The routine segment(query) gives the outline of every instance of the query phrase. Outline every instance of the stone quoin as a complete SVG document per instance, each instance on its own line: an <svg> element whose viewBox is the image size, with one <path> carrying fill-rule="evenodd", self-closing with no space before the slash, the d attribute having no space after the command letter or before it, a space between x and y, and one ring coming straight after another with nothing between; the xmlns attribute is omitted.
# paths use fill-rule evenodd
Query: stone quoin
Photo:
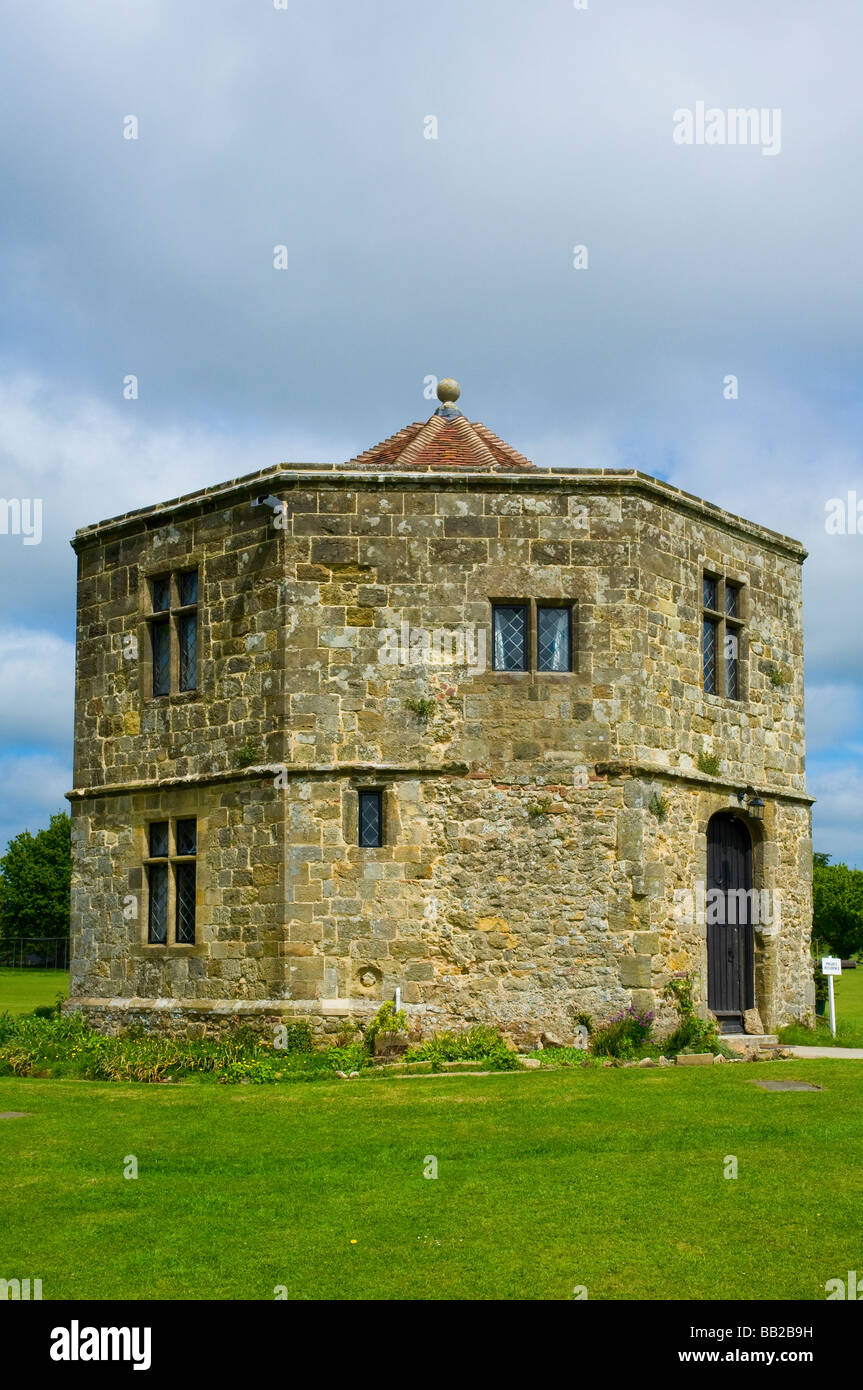
<svg viewBox="0 0 863 1390"><path fill-rule="evenodd" d="M631 1006L674 1018L661 993L672 974L695 972L699 1007L733 1031L753 1008L772 1031L812 1008L810 802L804 782L801 544L632 469L539 468L458 409L459 386L445 379L434 414L342 465L285 464L81 529L74 538L78 569L71 994L69 1004L106 1031L133 1024L202 1034L237 1018L263 1028L304 1018L321 1034L367 1018L398 990L414 1031L490 1022L522 1045L548 1034L572 1040L582 1012L599 1021ZM715 925L678 907L697 887L768 894L782 906L769 920ZM388 660L384 635L409 627L427 633L481 634L487 660L471 663L455 639L428 661L428 643L409 644Z"/></svg>

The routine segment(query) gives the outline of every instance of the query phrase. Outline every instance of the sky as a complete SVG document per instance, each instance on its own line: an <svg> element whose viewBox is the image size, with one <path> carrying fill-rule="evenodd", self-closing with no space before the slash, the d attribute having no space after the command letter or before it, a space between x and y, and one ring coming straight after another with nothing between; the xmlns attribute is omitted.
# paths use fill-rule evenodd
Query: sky
<svg viewBox="0 0 863 1390"><path fill-rule="evenodd" d="M860 610L863 534L827 531L828 502L862 489L861 406L863 87L858 78L863 21L859 0L729 0L720 7L703 0L437 0L89 0L85 7L46 0L6 8L0 68L0 497L42 499L41 541L0 533L0 841L45 824L71 785L75 564L69 541L76 527L283 461L342 461L431 411L425 379L452 374L462 383L461 407L542 466L637 467L802 541L810 552L805 571L808 776L817 849L863 867L863 651ZM699 103L711 113L711 142L678 141ZM756 109L747 143L729 143L726 111ZM286 247L287 268L275 268L276 247Z"/></svg>

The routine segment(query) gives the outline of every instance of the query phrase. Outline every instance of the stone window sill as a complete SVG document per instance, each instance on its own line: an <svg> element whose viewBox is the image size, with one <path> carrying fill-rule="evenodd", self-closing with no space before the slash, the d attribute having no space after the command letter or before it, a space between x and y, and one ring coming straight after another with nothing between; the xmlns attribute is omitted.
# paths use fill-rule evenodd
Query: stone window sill
<svg viewBox="0 0 863 1390"><path fill-rule="evenodd" d="M192 954L203 951L203 943L166 945L158 943L142 942L141 947L148 954L161 953L165 959L178 953L183 954Z"/></svg>
<svg viewBox="0 0 863 1390"><path fill-rule="evenodd" d="M504 681L513 681L558 679L560 680L571 679L579 673L575 671L543 671L539 670L521 671L508 671L489 668L487 674Z"/></svg>
<svg viewBox="0 0 863 1390"><path fill-rule="evenodd" d="M190 703L203 700L203 695L199 688L194 690L174 692L162 695L148 697L145 701L146 705L153 706Z"/></svg>
<svg viewBox="0 0 863 1390"><path fill-rule="evenodd" d="M742 712L748 711L750 707L748 701L742 700L735 700L728 697L702 691L703 698L706 703L715 707L724 708L728 708Z"/></svg>

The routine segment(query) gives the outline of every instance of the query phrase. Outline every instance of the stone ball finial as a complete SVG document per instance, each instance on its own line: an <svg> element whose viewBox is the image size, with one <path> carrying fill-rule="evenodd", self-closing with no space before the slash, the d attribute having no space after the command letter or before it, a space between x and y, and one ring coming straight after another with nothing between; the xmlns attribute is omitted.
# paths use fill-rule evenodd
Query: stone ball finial
<svg viewBox="0 0 863 1390"><path fill-rule="evenodd" d="M460 397L461 391L459 383L455 380L451 378L446 378L439 381L437 388L437 397L443 403L454 403Z"/></svg>

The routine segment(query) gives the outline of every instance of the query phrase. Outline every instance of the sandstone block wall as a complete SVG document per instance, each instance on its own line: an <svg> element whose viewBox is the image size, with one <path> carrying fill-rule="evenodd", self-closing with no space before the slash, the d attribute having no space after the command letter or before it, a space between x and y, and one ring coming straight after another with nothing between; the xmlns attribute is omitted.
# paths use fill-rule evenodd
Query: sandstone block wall
<svg viewBox="0 0 863 1390"><path fill-rule="evenodd" d="M630 1003L658 1009L669 972L706 967L704 926L678 919L679 894L705 878L707 821L716 810L741 810L736 791L753 786L767 803L763 825L753 824L756 884L779 894L782 921L756 936L756 994L767 1027L777 1027L811 1007L808 959L811 847L804 777L800 547L635 475L543 475L538 479L292 475L275 471L265 482L241 483L80 533L74 820L73 1001L109 1027L137 1015L156 1026L182 1026L199 1018L308 1016L327 1029L348 1013L366 1014L397 987L422 1027L489 1020L522 1037L569 1027L579 1009L603 1018ZM157 947L146 943L146 825L175 815L198 820L196 945ZM199 690L152 699L145 664L149 575L194 565L199 570ZM492 601L567 602L573 609L574 661L571 673L491 671ZM739 703L703 693L701 683L701 576L705 567L726 574L745 591L744 697ZM386 636L406 626L485 634L487 669L382 660ZM356 796L362 786L383 790L386 842L375 850L356 844ZM284 517L249 505L254 494L269 489L287 501ZM704 754L719 759L716 775L698 770ZM649 809L656 794L668 802L663 821Z"/></svg>

